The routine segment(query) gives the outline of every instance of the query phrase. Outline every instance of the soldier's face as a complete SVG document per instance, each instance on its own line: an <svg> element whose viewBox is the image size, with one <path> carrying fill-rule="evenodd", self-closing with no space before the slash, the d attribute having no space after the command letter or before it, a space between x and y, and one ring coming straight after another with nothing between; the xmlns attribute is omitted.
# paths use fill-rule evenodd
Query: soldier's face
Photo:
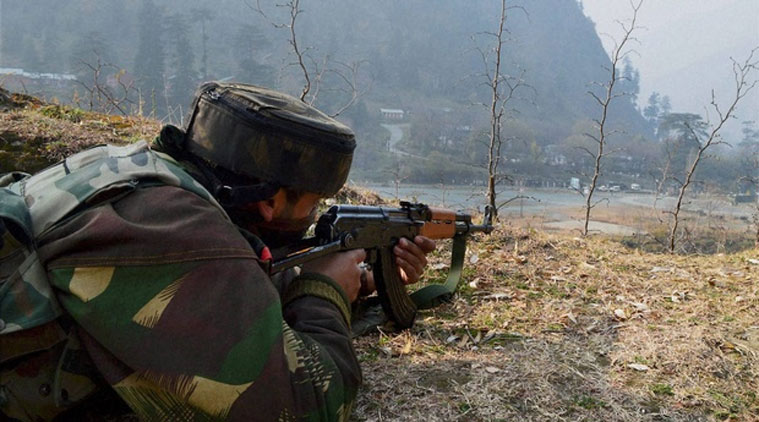
<svg viewBox="0 0 759 422"><path fill-rule="evenodd" d="M276 208L273 214L273 219L290 219L298 221L305 219L314 214L322 197L316 193L307 193L302 194L295 203L291 201L285 196L283 204Z"/></svg>
<svg viewBox="0 0 759 422"><path fill-rule="evenodd" d="M289 199L284 190L280 190L274 197L267 200L254 203L229 213L233 220L240 226L257 235L271 248L276 248L293 243L302 238L310 226L315 220L317 207L321 198L318 194L304 193L295 200Z"/></svg>

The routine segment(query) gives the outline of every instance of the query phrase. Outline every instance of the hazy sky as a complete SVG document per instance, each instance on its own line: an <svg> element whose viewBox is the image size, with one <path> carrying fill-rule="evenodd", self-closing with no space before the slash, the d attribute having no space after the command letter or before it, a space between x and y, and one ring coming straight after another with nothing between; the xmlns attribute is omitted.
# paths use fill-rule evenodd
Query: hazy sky
<svg viewBox="0 0 759 422"><path fill-rule="evenodd" d="M639 42L633 46L638 54L631 57L641 76L640 101L644 106L652 90L670 96L674 111L686 111L704 114L704 106L709 104L713 87L718 99L726 103L734 89L730 57L744 61L752 48L759 46L759 0L644 0L637 21L642 28L634 33ZM596 28L609 51L612 45L610 35L617 39L621 38L622 31L616 20L628 21L633 16L629 0L582 0L585 12L596 24ZM739 120L759 120L759 86L753 95L739 106ZM754 58L759 60L759 50ZM759 79L759 72L755 72L755 77Z"/></svg>

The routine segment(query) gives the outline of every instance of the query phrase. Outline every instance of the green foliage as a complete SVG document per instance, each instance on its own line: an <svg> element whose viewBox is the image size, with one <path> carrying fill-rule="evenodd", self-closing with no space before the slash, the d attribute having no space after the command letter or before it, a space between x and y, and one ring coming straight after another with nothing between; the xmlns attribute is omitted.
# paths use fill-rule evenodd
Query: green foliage
<svg viewBox="0 0 759 422"><path fill-rule="evenodd" d="M664 136L668 136L677 139L686 149L699 147L706 136L706 132L708 125L700 115L692 113L669 113L661 117L659 125L658 132Z"/></svg>
<svg viewBox="0 0 759 422"><path fill-rule="evenodd" d="M582 395L574 398L572 402L575 406L580 407L587 410L591 410L601 408L608 406L608 404L602 400L586 395Z"/></svg>
<svg viewBox="0 0 759 422"><path fill-rule="evenodd" d="M84 113L81 109L57 105L48 105L43 107L39 110L42 115L52 118L56 119L65 120L75 123L77 123L81 121L84 115Z"/></svg>
<svg viewBox="0 0 759 422"><path fill-rule="evenodd" d="M656 395L660 395L673 396L674 394L673 388L671 385L663 383L657 383L650 386L650 390Z"/></svg>

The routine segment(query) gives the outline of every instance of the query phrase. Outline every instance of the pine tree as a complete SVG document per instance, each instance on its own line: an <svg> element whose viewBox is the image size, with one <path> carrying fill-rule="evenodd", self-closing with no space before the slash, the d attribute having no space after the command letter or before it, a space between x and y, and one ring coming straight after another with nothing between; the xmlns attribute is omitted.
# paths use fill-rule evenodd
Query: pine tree
<svg viewBox="0 0 759 422"><path fill-rule="evenodd" d="M148 108L149 112L154 114L159 112L160 99L164 92L164 80L165 62L162 30L163 26L162 10L155 5L152 0L144 0L139 16L139 39L134 68L138 86L140 90L142 99Z"/></svg>
<svg viewBox="0 0 759 422"><path fill-rule="evenodd" d="M267 65L261 63L261 58L269 44L268 40L262 35L260 30L256 26L249 24L243 24L238 31L233 44L233 48L239 69L236 79L242 82L251 83L269 87L273 82L274 69Z"/></svg>
<svg viewBox="0 0 759 422"><path fill-rule="evenodd" d="M188 107L189 103L198 80L198 75L195 69L195 57L190 44L188 36L188 21L184 14L171 16L168 20L168 29L172 50L170 54L171 59L167 71L167 79L170 83L169 98L171 108Z"/></svg>

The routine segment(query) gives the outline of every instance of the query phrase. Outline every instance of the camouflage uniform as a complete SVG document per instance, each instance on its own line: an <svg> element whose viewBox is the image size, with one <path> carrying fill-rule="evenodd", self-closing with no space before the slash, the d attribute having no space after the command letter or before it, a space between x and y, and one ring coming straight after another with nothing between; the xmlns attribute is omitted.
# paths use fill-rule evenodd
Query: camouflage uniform
<svg viewBox="0 0 759 422"><path fill-rule="evenodd" d="M76 336L103 378L141 419L150 421L183 420L347 420L362 375L350 341L348 301L342 289L324 275L302 274L293 280L281 297L266 273L267 265L210 196L174 164L144 149L121 161L96 160L75 170L86 176L85 187L96 183L105 173L123 171L122 163L141 167L145 154L154 165L171 169L162 176L136 175L124 186L97 192L84 210L41 231L36 248L61 306L76 323ZM56 182L55 186L76 196L85 186ZM28 191L26 200L48 200L42 194L35 198Z"/></svg>

